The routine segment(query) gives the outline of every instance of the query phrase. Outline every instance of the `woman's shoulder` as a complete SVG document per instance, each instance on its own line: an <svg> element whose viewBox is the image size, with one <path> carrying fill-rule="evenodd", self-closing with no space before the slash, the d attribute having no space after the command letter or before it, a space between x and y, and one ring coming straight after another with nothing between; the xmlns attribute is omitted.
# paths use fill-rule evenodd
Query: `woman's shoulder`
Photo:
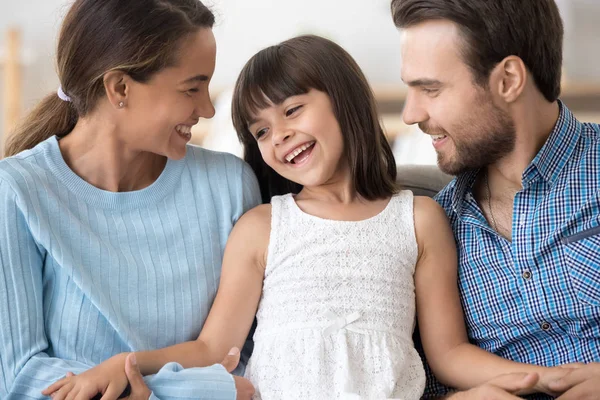
<svg viewBox="0 0 600 400"><path fill-rule="evenodd" d="M33 148L22 152L10 157L0 160L0 186L1 190L8 188L16 192L37 187L44 184L48 172L52 170L48 162L49 142L46 141L39 144Z"/></svg>
<svg viewBox="0 0 600 400"><path fill-rule="evenodd" d="M205 149L201 147L193 145L188 145L186 157L186 161L191 170L200 173L207 174L209 178L222 179L226 179L230 182L237 182L241 179L242 182L254 184L256 178L250 166L243 160L233 154Z"/></svg>
<svg viewBox="0 0 600 400"><path fill-rule="evenodd" d="M261 203L261 197L258 182L254 173L249 165L244 161L235 155L206 149L196 146L188 145L185 161L190 175L195 182L202 182L221 196L223 195L240 200L240 205L243 209L239 210L240 214L248 210Z"/></svg>
<svg viewBox="0 0 600 400"><path fill-rule="evenodd" d="M186 162L190 164L201 165L206 172L213 173L238 173L248 165L241 159L233 154L210 150L194 145L188 145L187 147Z"/></svg>

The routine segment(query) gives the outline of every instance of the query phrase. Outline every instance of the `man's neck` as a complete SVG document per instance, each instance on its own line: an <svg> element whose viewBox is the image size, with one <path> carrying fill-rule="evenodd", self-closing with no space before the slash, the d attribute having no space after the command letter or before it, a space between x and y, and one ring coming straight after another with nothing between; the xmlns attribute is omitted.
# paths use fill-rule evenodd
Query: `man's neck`
<svg viewBox="0 0 600 400"><path fill-rule="evenodd" d="M497 162L488 166L488 174L491 186L495 180L499 187L511 187L520 189L522 186L522 177L523 173L536 156L547 141L555 126L559 116L559 107L557 102L549 103L538 99L531 107L519 107L513 113L513 119L515 123L516 135L515 149L512 152Z"/></svg>

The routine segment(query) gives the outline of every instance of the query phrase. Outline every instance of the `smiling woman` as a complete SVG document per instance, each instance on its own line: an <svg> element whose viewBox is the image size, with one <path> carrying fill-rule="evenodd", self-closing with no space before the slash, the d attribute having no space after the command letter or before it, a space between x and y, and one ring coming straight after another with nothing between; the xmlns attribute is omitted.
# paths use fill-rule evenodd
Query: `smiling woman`
<svg viewBox="0 0 600 400"><path fill-rule="evenodd" d="M57 62L61 87L42 101L8 141L7 158L0 162L0 311L4 322L0 326L0 399L42 399L53 393L54 399L94 397L98 393L114 399L126 388L125 361L128 352L155 349L196 338L206 319L220 280L223 251L230 232L243 213L260 202L258 186L251 169L238 158L190 146L191 128L202 118L211 118L215 112L207 89L214 72L216 47L212 29L214 15L198 0L150 0L133 2L117 0L76 0L65 18L58 43ZM235 399L247 382L231 375L222 365L185 370L173 362L145 380L153 399L192 397ZM108 383L106 373L94 380L90 369L108 359L113 360L112 371L121 377ZM43 390L71 372L60 388Z"/></svg>

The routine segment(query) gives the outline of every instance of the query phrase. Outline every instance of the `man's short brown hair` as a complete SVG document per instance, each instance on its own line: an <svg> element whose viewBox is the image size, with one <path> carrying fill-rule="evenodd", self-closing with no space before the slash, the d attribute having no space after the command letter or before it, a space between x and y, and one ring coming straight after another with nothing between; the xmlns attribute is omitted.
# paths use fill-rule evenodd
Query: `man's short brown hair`
<svg viewBox="0 0 600 400"><path fill-rule="evenodd" d="M486 85L493 68L505 58L512 55L520 57L533 76L536 85L547 100L551 102L555 101L560 94L562 60L563 24L555 0L392 0L391 7L394 23L399 28L406 28L430 20L448 20L457 24L464 39L463 55L465 62L473 72L475 80L479 85Z"/></svg>

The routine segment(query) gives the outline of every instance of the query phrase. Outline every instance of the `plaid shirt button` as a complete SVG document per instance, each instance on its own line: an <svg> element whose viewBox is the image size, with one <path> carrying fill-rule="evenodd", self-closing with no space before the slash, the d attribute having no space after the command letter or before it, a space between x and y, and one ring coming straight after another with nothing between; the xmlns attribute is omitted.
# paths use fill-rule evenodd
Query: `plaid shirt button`
<svg viewBox="0 0 600 400"><path fill-rule="evenodd" d="M544 331L549 331L551 329L551 325L549 323L545 322L541 324L541 329Z"/></svg>

